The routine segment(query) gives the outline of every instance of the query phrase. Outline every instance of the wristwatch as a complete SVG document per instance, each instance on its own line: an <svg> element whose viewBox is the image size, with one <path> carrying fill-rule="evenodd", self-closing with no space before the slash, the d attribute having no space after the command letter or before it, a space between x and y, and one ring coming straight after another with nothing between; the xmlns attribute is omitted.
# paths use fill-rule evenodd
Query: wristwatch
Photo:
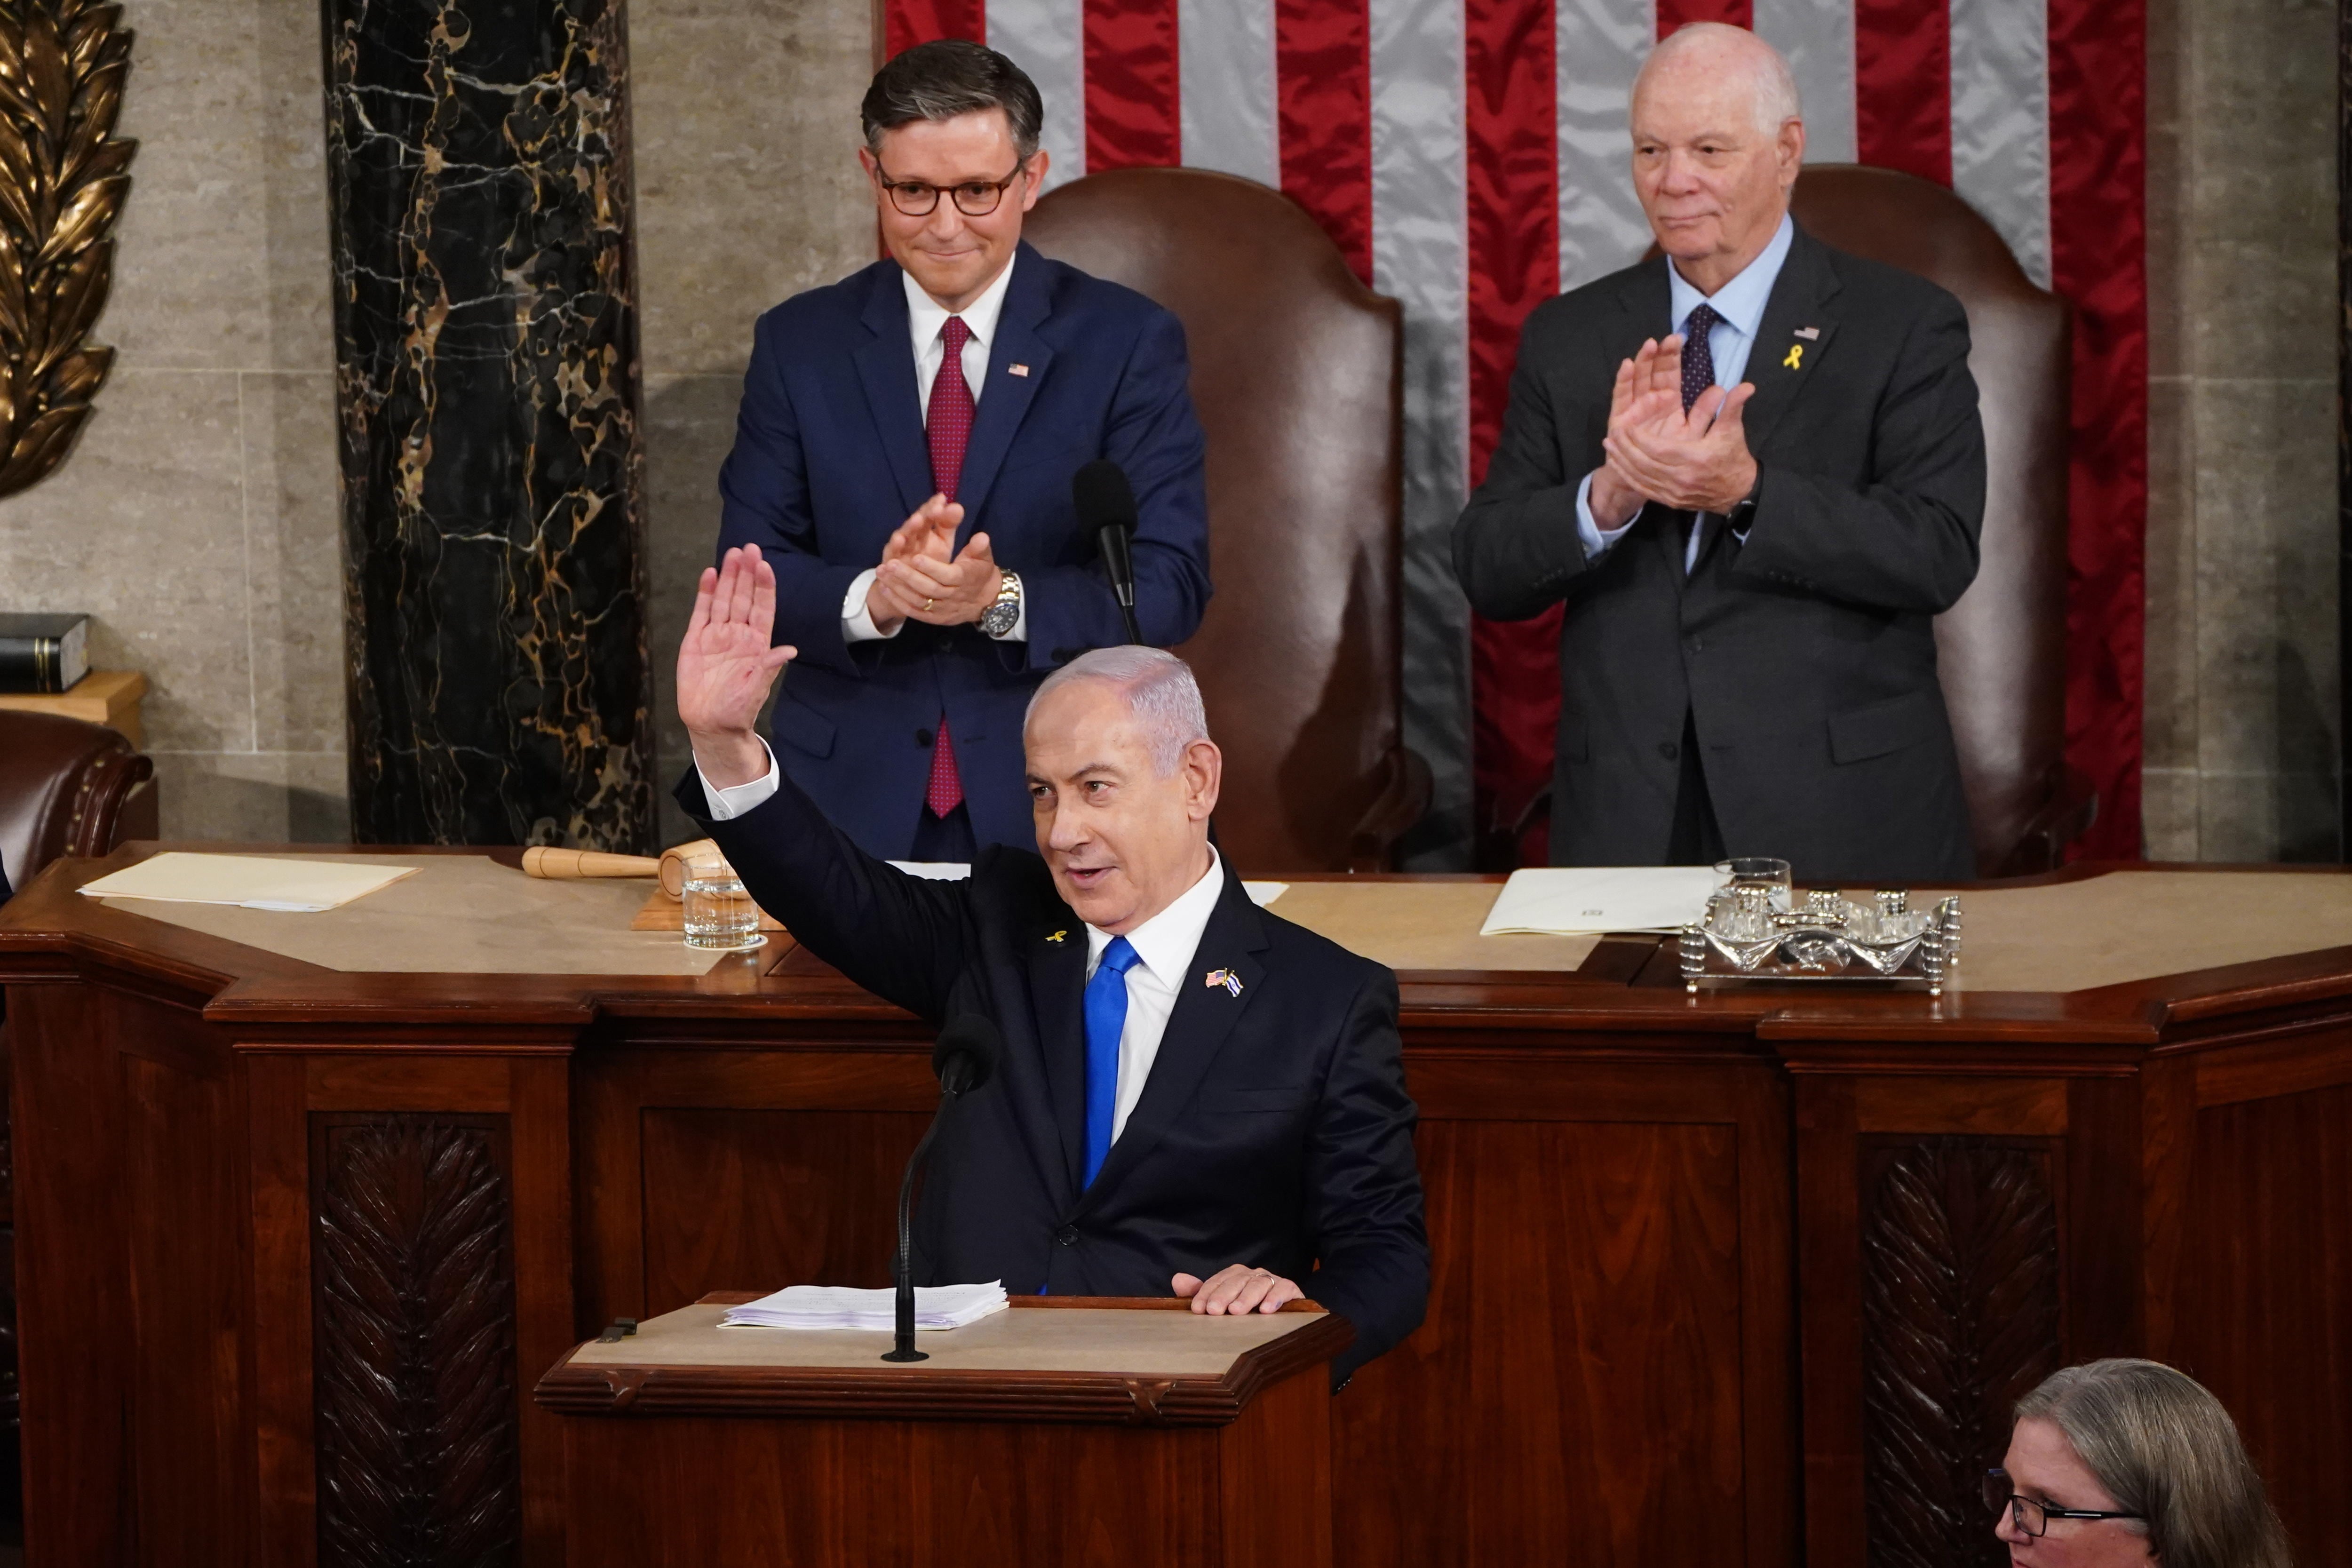
<svg viewBox="0 0 2352 1568"><path fill-rule="evenodd" d="M1019 622L1022 610L1022 590L1020 578L1013 572L1002 569L1002 582L999 595L980 616L977 625L985 635L992 638L1002 638L1011 632Z"/></svg>

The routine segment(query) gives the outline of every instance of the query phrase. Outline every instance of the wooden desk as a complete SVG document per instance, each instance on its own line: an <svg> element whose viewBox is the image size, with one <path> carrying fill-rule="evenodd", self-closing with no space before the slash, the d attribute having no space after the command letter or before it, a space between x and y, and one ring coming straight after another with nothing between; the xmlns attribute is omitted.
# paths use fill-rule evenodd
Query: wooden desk
<svg viewBox="0 0 2352 1568"><path fill-rule="evenodd" d="M2074 871L2041 889L1973 894L1961 986L1950 994L1684 993L1652 942L1603 942L1574 971L1428 969L1402 976L1403 1023L1437 1269L1428 1323L1330 1405L1334 1557L1351 1563L1958 1561L1949 1543L1983 1529L1972 1473L2001 1447L2008 1401L2054 1364L2137 1352L2184 1364L2230 1403L2272 1482L2305 1563L2352 1563L2340 1487L2352 1458L2352 878L2335 872ZM29 1562L122 1561L165 1539L184 1562L299 1563L387 1512L462 1509L538 1565L566 1552L558 1420L527 1397L541 1373L613 1316L653 1317L717 1290L807 1281L881 1284L898 1167L936 1101L922 1028L785 943L693 973L413 973L327 968L82 899L71 888L141 852L57 867L0 914L0 961L14 1038ZM2109 941L2090 911L2135 910L2141 924ZM1428 883L1432 908L1467 900L1460 881ZM357 944L350 963L385 963L389 940Z"/></svg>
<svg viewBox="0 0 2352 1568"><path fill-rule="evenodd" d="M879 1362L890 1334L719 1329L724 1307L752 1293L723 1292L650 1321L620 1342L584 1342L539 1382L534 1397L563 1420L570 1559L579 1568L787 1564L799 1568L863 1568L875 1563L1134 1564L1134 1568L1326 1568L1331 1563L1328 1363L1353 1337L1345 1321L1297 1303L1274 1315L1198 1317L1173 1301L1024 1298L969 1328L919 1336L929 1362L899 1367Z"/></svg>

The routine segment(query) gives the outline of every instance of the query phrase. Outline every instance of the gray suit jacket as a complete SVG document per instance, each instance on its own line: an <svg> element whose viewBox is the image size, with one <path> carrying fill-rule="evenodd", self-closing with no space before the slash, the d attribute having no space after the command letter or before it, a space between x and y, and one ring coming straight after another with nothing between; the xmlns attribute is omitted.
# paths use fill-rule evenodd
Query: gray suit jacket
<svg viewBox="0 0 2352 1568"><path fill-rule="evenodd" d="M1541 305L1524 325L1504 430L1486 476L1454 531L1454 565L1475 608L1491 619L1523 619L1564 604L1551 856L1557 864L1656 864L1668 847L1685 711L1694 717L1711 800L1730 854L1780 856L1805 879L1925 880L1971 876L1974 858L1953 741L1938 685L1932 617L1956 602L1977 574L1986 459L1965 314L1954 297L1916 276L1832 250L1801 230L1772 292L1746 372L1756 386L1744 423L1762 479L1744 544L1716 522L1693 574L1683 571L1684 515L1652 504L1608 552L1588 561L1575 522L1578 483L1601 463L1615 367L1669 321L1667 263L1653 258Z"/></svg>

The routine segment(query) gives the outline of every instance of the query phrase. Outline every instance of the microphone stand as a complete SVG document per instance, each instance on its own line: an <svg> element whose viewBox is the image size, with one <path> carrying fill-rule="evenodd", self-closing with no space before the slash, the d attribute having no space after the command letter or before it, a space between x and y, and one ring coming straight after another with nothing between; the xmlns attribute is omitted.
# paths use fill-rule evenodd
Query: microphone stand
<svg viewBox="0 0 2352 1568"><path fill-rule="evenodd" d="M943 1079L940 1108L913 1153L903 1174L898 1206L898 1246L895 1263L896 1335L894 1348L880 1358L887 1363L911 1363L929 1359L928 1353L915 1349L915 1296L911 1278L911 1202L916 1178L940 1130L946 1110L964 1088L961 1073L950 1079Z"/></svg>
<svg viewBox="0 0 2352 1568"><path fill-rule="evenodd" d="M1143 644L1134 612L1135 586L1131 550L1132 527L1123 522L1106 523L1099 531L1099 548L1114 594L1119 605L1129 643L1135 646Z"/></svg>

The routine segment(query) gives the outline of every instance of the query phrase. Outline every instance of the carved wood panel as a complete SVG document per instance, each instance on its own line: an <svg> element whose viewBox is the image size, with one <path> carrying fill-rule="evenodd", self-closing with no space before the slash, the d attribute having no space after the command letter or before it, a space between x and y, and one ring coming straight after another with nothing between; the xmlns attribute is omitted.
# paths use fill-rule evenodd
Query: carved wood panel
<svg viewBox="0 0 2352 1568"><path fill-rule="evenodd" d="M2059 1364L2062 1353L2058 1215L2050 1141L2010 1142L1961 1136L1864 1143L1862 1214L1866 1530L1872 1568L1947 1568L2006 1562L1980 1499L1980 1475L2005 1449L2013 1402Z"/></svg>
<svg viewBox="0 0 2352 1568"><path fill-rule="evenodd" d="M520 1531L511 1205L505 1117L383 1114L314 1116L312 1132L316 1464L320 1563L339 1565L488 1565L514 1562Z"/></svg>

